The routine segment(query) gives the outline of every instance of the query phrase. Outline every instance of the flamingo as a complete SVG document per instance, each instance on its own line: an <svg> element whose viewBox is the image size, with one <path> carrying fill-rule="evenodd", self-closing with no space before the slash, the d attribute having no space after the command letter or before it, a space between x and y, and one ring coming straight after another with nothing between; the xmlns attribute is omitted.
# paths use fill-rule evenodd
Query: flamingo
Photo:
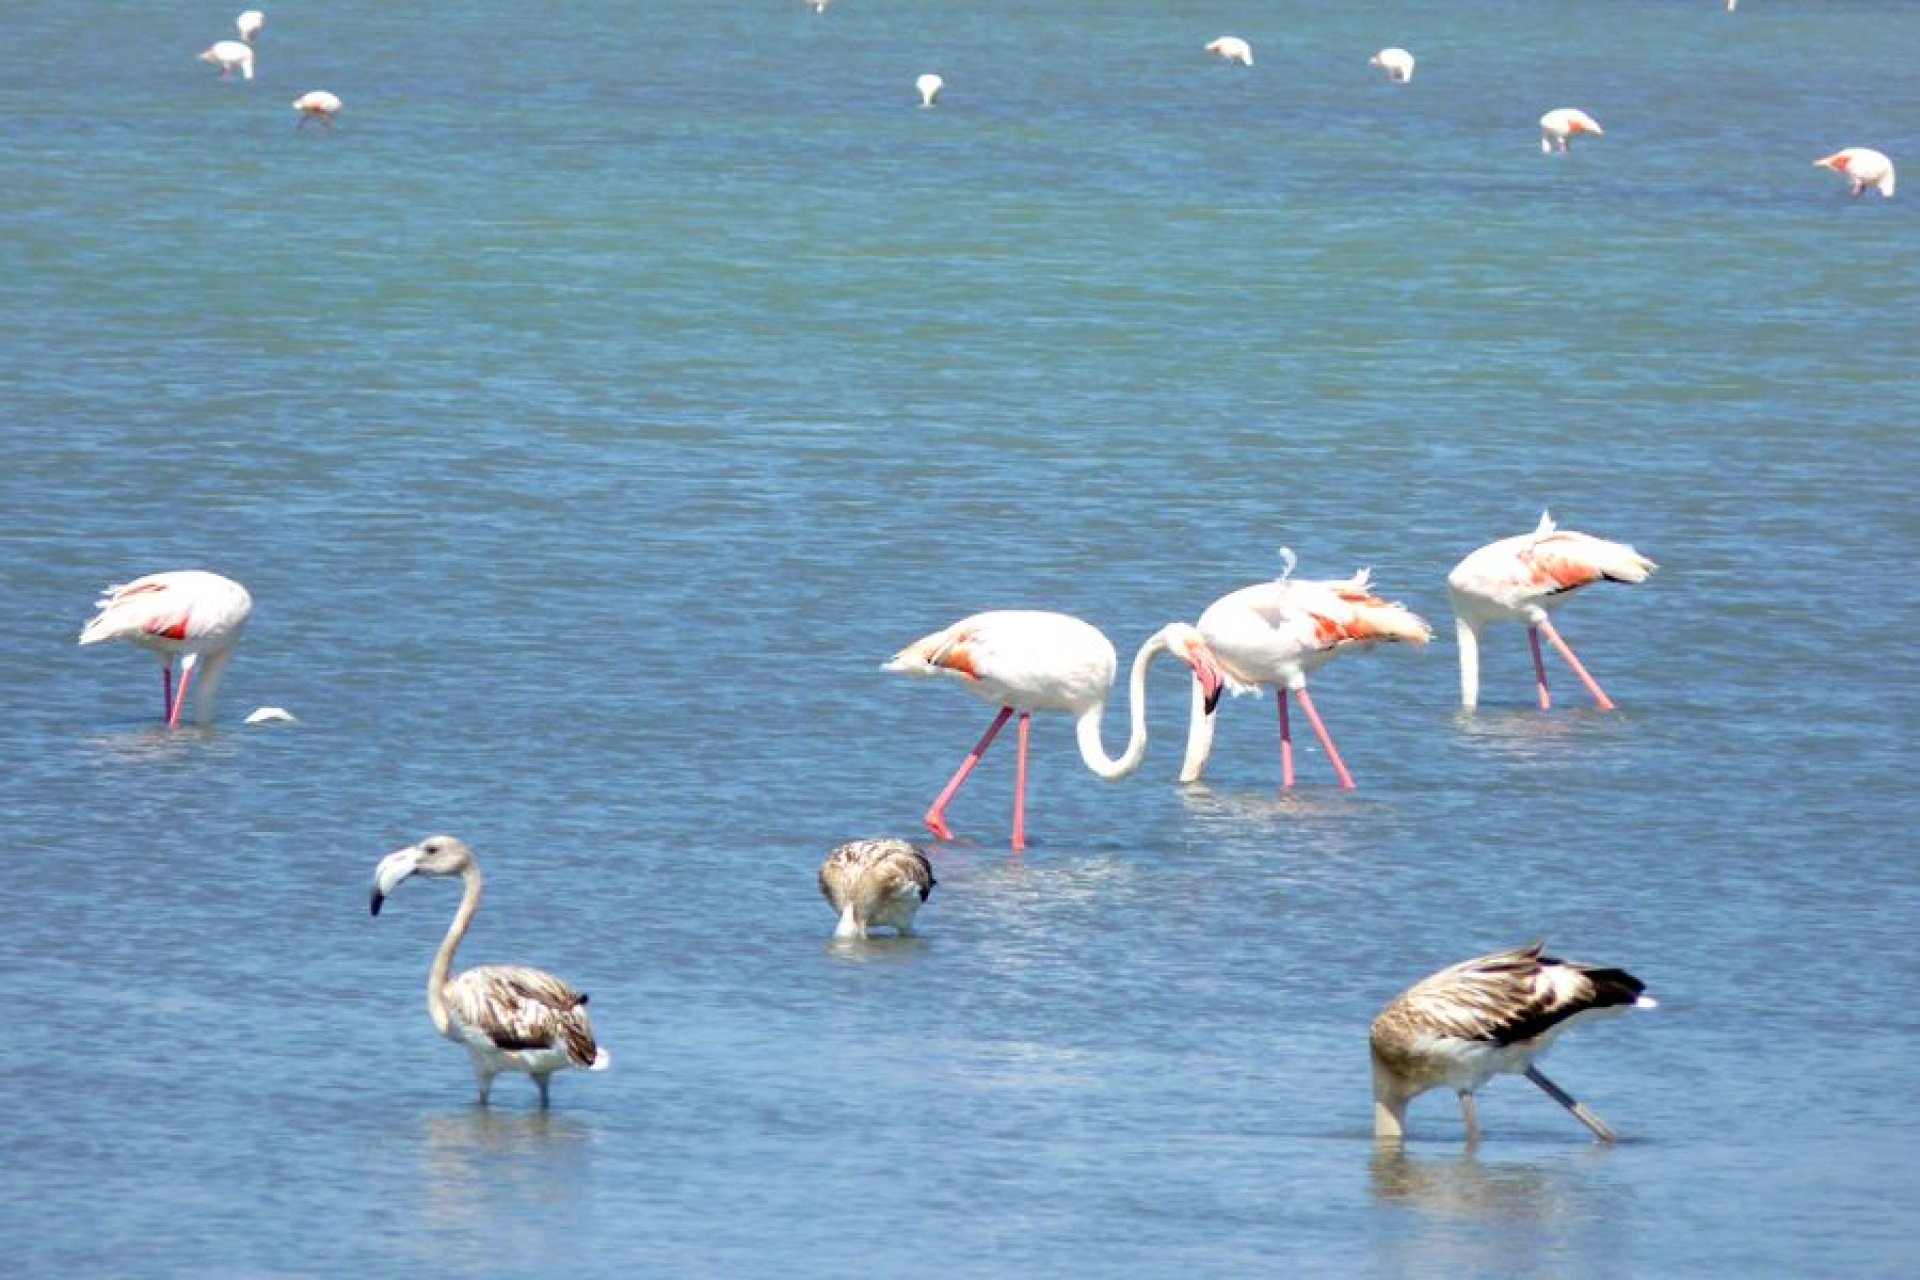
<svg viewBox="0 0 1920 1280"><path fill-rule="evenodd" d="M294 100L291 105L301 116L295 128L301 128L311 119L319 120L323 128L330 131L335 117L342 107L341 99L333 93L323 90L311 90Z"/></svg>
<svg viewBox="0 0 1920 1280"><path fill-rule="evenodd" d="M1548 1079L1533 1063L1573 1022L1616 1014L1631 1008L1655 1008L1657 1001L1644 995L1645 984L1624 970L1567 962L1543 955L1544 943L1537 943L1467 961L1429 976L1393 999L1373 1022L1370 1035L1376 1138L1403 1140L1408 1102L1427 1090L1446 1086L1457 1091L1470 1144L1480 1137L1473 1094L1497 1073L1523 1074L1571 1112L1604 1143L1618 1138L1600 1117Z"/></svg>
<svg viewBox="0 0 1920 1280"><path fill-rule="evenodd" d="M944 79L936 73L925 73L916 78L916 88L920 96L922 108L932 108L944 86Z"/></svg>
<svg viewBox="0 0 1920 1280"><path fill-rule="evenodd" d="M1423 645L1432 637L1428 624L1403 606L1377 598L1370 593L1370 571L1364 569L1345 581L1305 581L1293 579L1294 556L1283 548L1285 571L1280 579L1244 587L1216 600L1200 617L1196 626L1235 694L1257 691L1268 684L1275 688L1279 707L1283 787L1294 785L1293 753L1287 699L1290 690L1307 716L1344 790L1354 784L1306 689L1306 674L1340 653L1364 651L1385 640ZM1185 760L1179 780L1192 783L1200 778L1210 757L1215 719L1205 693L1196 685Z"/></svg>
<svg viewBox="0 0 1920 1280"><path fill-rule="evenodd" d="M1370 60L1370 64L1385 71L1390 82L1405 83L1412 79L1416 60L1407 50L1396 47L1388 47L1377 52Z"/></svg>
<svg viewBox="0 0 1920 1280"><path fill-rule="evenodd" d="M370 904L371 914L378 917L385 899L410 876L461 877L464 891L458 909L430 968L427 1005L436 1031L468 1050L475 1069L481 1106L488 1104L494 1078L505 1070L532 1075L543 1110L549 1103L549 1076L569 1067L599 1072L610 1065L610 1055L596 1043L586 1008L588 997L554 975L537 969L515 966L482 966L449 978L454 953L476 914L483 884L478 864L468 846L453 836L437 835L385 856L377 866Z"/></svg>
<svg viewBox="0 0 1920 1280"><path fill-rule="evenodd" d="M911 935L914 916L936 884L929 858L921 848L901 838L855 840L841 845L831 852L819 868L818 883L822 895L840 917L834 935L836 939L865 939L873 927L892 927L901 936Z"/></svg>
<svg viewBox="0 0 1920 1280"><path fill-rule="evenodd" d="M1233 36L1222 36L1207 44L1204 49L1223 63L1250 67L1254 62L1250 44L1244 39Z"/></svg>
<svg viewBox="0 0 1920 1280"><path fill-rule="evenodd" d="M94 607L99 611L85 625L77 640L82 646L120 639L158 653L163 673L163 713L170 728L178 726L189 687L197 671L201 673L195 701L196 716L203 724L209 720L224 669L251 613L252 597L241 584L218 574L197 570L155 573L129 583L109 586ZM180 659L181 676L177 693L173 687L173 662Z"/></svg>
<svg viewBox="0 0 1920 1280"><path fill-rule="evenodd" d="M1884 198L1891 198L1895 195L1896 176L1894 167L1889 157L1877 150L1861 147L1850 147L1813 162L1814 166L1830 169L1849 179L1851 196L1857 198L1869 187L1876 188Z"/></svg>
<svg viewBox="0 0 1920 1280"><path fill-rule="evenodd" d="M1602 128L1595 120L1584 112L1573 108L1560 108L1545 113L1540 120L1542 153L1551 154L1556 150L1563 153L1568 152L1571 139L1576 134L1589 133L1597 137L1604 136Z"/></svg>
<svg viewBox="0 0 1920 1280"><path fill-rule="evenodd" d="M1144 758L1146 746L1145 681L1148 664L1162 652L1170 652L1191 667L1209 699L1217 699L1224 677L1196 628L1172 622L1144 642L1134 658L1130 679L1130 737L1119 759L1106 755L1100 726L1117 672L1117 655L1109 639L1093 625L1070 615L1041 611L1007 610L974 614L907 646L880 669L918 677L958 679L975 695L1000 707L999 714L924 815L925 826L939 839L953 839L944 815L948 805L1010 717L1019 712L1018 753L1011 848L1025 849L1025 795L1031 712L1038 710L1064 711L1075 717L1077 741L1086 766L1105 780L1116 781L1133 774Z"/></svg>
<svg viewBox="0 0 1920 1280"><path fill-rule="evenodd" d="M240 13L236 19L236 28L242 41L251 45L255 37L265 24L265 14L257 9L250 9Z"/></svg>
<svg viewBox="0 0 1920 1280"><path fill-rule="evenodd" d="M232 71L237 68L241 71L244 79L250 81L254 74L254 55L251 46L241 41L223 40L217 42L198 55L199 60L218 65L221 69L221 80L230 79Z"/></svg>
<svg viewBox="0 0 1920 1280"><path fill-rule="evenodd" d="M1563 603L1570 593L1598 581L1643 583L1658 566L1628 545L1558 528L1545 510L1533 533L1503 539L1479 548L1460 561L1448 577L1449 597L1456 620L1463 707L1477 706L1479 633L1486 622L1515 621L1527 623L1540 707L1545 711L1551 704L1539 638L1543 632L1604 711L1615 707L1551 623L1547 611Z"/></svg>

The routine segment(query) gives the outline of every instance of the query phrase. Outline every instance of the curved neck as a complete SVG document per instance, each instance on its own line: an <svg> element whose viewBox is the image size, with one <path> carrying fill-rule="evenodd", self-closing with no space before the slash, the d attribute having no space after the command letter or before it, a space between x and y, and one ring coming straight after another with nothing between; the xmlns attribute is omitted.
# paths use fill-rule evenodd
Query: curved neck
<svg viewBox="0 0 1920 1280"><path fill-rule="evenodd" d="M1206 696L1198 678L1190 681L1192 688L1188 738L1185 756L1179 778L1182 783L1196 782L1202 777L1210 756L1214 735L1215 717L1206 709Z"/></svg>
<svg viewBox="0 0 1920 1280"><path fill-rule="evenodd" d="M1081 714L1076 723L1076 736L1083 759L1089 769L1105 780L1118 781L1136 771L1144 759L1148 739L1145 710L1146 672L1152 660L1168 648L1164 635L1156 634L1139 649L1132 665L1129 683L1130 734L1126 748L1118 759L1108 757L1103 743L1102 722L1106 704L1105 699Z"/></svg>
<svg viewBox="0 0 1920 1280"><path fill-rule="evenodd" d="M455 951L471 924L476 913L482 890L482 877L476 865L469 864L462 873L463 895L453 920L439 948L430 971L428 986L428 1004L434 1026L441 1035L448 1034L449 1020L444 991L450 975Z"/></svg>

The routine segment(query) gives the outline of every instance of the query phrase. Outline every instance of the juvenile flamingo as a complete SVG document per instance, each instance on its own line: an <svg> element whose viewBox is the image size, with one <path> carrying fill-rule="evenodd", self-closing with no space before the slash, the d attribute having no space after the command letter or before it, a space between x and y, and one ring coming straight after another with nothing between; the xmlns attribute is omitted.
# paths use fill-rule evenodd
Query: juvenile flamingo
<svg viewBox="0 0 1920 1280"><path fill-rule="evenodd" d="M84 646L118 639L157 652L163 669L163 715L169 727L178 726L190 684L199 673L195 704L197 718L204 724L210 719L220 680L252 610L252 597L240 583L208 571L190 570L155 573L126 584L109 586L94 607L99 611L84 627L77 641ZM177 692L173 689L173 663L178 658L182 671Z"/></svg>
<svg viewBox="0 0 1920 1280"><path fill-rule="evenodd" d="M250 45L237 40L223 40L217 42L198 55L199 60L220 66L222 80L230 79L232 71L237 68L241 71L244 79L250 81L254 74L254 54Z"/></svg>
<svg viewBox="0 0 1920 1280"><path fill-rule="evenodd" d="M1658 566L1628 545L1558 528L1545 511L1533 533L1498 540L1467 555L1448 576L1449 595L1456 622L1463 707L1476 707L1479 689L1478 651L1480 630L1490 621L1515 621L1527 624L1540 706L1544 711L1551 703L1539 637L1543 632L1604 711L1615 707L1552 624L1547 614L1580 588L1601 581L1643 583Z"/></svg>
<svg viewBox="0 0 1920 1280"><path fill-rule="evenodd" d="M1480 1137L1473 1094L1497 1073L1522 1074L1560 1103L1605 1143L1618 1137L1600 1117L1544 1076L1532 1063L1574 1022L1657 1005L1643 993L1646 985L1624 970L1566 962L1543 955L1544 942L1470 960L1431 975L1392 1000L1375 1019L1370 1032L1376 1138L1404 1139L1407 1106L1416 1095L1443 1086L1457 1091L1469 1143Z"/></svg>
<svg viewBox="0 0 1920 1280"><path fill-rule="evenodd" d="M1890 158L1880 151L1862 147L1849 147L1813 162L1814 166L1831 169L1849 180L1851 196L1857 198L1870 187L1875 189L1885 198L1893 198L1896 186L1896 173Z"/></svg>
<svg viewBox="0 0 1920 1280"><path fill-rule="evenodd" d="M1107 756L1100 726L1117 672L1117 655L1111 643L1095 626L1073 616L1046 611L993 611L969 616L906 647L880 669L920 677L957 679L976 696L1000 707L998 715L925 814L924 823L938 839L954 838L945 818L946 808L1009 718L1019 712L1019 729L1012 839L1013 850L1025 849L1025 797L1031 712L1038 710L1064 711L1075 717L1077 741L1086 766L1103 779L1119 780L1133 773L1143 761L1147 744L1145 685L1147 667L1160 653L1169 652L1190 666L1208 698L1218 698L1223 676L1197 629L1182 623L1169 624L1147 640L1135 655L1130 676L1130 737L1119 759Z"/></svg>
<svg viewBox="0 0 1920 1280"><path fill-rule="evenodd" d="M1384 640L1424 645L1432 634L1426 622L1404 607L1372 596L1368 569L1344 581L1306 581L1292 578L1293 553L1283 550L1286 568L1282 578L1242 588L1216 600L1200 617L1196 626L1226 678L1227 687L1237 695L1271 685L1276 689L1280 720L1283 787L1295 784L1287 693L1291 690L1317 735L1343 789L1354 783L1307 692L1306 675L1338 654L1368 650ZM1200 689L1196 686L1181 782L1200 779L1210 755L1216 719Z"/></svg>
<svg viewBox="0 0 1920 1280"><path fill-rule="evenodd" d="M1592 117L1577 109L1561 108L1546 112L1540 119L1542 153L1568 152L1572 137L1585 132L1596 137L1604 136L1602 128Z"/></svg>
<svg viewBox="0 0 1920 1280"><path fill-rule="evenodd" d="M467 1049L475 1069L481 1105L487 1105L495 1076L506 1070L529 1074L536 1084L542 1109L549 1104L549 1076L562 1069L605 1070L611 1057L596 1043L586 1008L588 997L549 972L518 966L481 966L449 978L454 953L476 914L482 890L482 876L470 849L457 838L440 834L385 856L377 866L370 902L371 915L378 916L386 898L410 876L461 877L464 895L433 962L428 979L428 1007L436 1032Z"/></svg>
<svg viewBox="0 0 1920 1280"><path fill-rule="evenodd" d="M892 927L900 936L911 936L914 917L937 883L928 857L922 849L900 838L854 840L832 850L819 869L818 882L822 895L840 917L833 936L837 939L865 939L875 927Z"/></svg>

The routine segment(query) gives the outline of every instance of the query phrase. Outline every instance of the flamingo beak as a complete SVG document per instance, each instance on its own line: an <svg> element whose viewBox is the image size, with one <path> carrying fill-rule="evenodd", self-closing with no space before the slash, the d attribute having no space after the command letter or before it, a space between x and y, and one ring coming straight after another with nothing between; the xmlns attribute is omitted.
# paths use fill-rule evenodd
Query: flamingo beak
<svg viewBox="0 0 1920 1280"><path fill-rule="evenodd" d="M1197 647L1189 652L1190 665L1203 693L1205 713L1211 715L1215 710L1225 687L1224 675L1209 651L1202 647Z"/></svg>
<svg viewBox="0 0 1920 1280"><path fill-rule="evenodd" d="M399 850L386 856L378 865L370 899L370 911L373 916L379 916L384 901L400 883L415 873L418 867L421 851L418 845Z"/></svg>

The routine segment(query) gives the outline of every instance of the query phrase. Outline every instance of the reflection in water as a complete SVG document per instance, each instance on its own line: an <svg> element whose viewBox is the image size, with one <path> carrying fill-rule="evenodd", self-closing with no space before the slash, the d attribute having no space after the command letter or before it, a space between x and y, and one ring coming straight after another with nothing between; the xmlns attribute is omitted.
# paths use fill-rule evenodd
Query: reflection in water
<svg viewBox="0 0 1920 1280"><path fill-rule="evenodd" d="M896 963L911 959L926 949L928 942L918 933L905 936L881 934L863 938L827 938L824 950L834 959L854 963Z"/></svg>
<svg viewBox="0 0 1920 1280"><path fill-rule="evenodd" d="M1605 712L1589 707L1572 707L1543 712L1535 708L1482 708L1475 710L1460 709L1453 722L1473 751L1505 761L1532 759L1546 753L1556 755L1564 745L1600 732L1617 731L1629 718L1621 711Z"/></svg>
<svg viewBox="0 0 1920 1280"><path fill-rule="evenodd" d="M586 1168L592 1131L581 1121L550 1110L515 1111L475 1105L467 1110L425 1116L419 1147L424 1211L434 1226L461 1229L510 1218L530 1210L544 1211L578 1198L587 1181Z"/></svg>
<svg viewBox="0 0 1920 1280"><path fill-rule="evenodd" d="M1414 1159L1399 1145L1378 1146L1370 1163L1371 1187L1377 1201L1408 1206L1435 1218L1461 1218L1491 1222L1549 1222L1565 1218L1571 1209L1568 1190L1559 1171L1532 1164L1483 1164L1471 1149L1451 1159Z"/></svg>
<svg viewBox="0 0 1920 1280"><path fill-rule="evenodd" d="M95 763L103 764L155 762L180 760L216 747L218 755L232 755L234 750L232 743L222 737L216 725L189 725L169 730L164 724L155 723L138 729L92 736L84 740L85 746L96 755Z"/></svg>

